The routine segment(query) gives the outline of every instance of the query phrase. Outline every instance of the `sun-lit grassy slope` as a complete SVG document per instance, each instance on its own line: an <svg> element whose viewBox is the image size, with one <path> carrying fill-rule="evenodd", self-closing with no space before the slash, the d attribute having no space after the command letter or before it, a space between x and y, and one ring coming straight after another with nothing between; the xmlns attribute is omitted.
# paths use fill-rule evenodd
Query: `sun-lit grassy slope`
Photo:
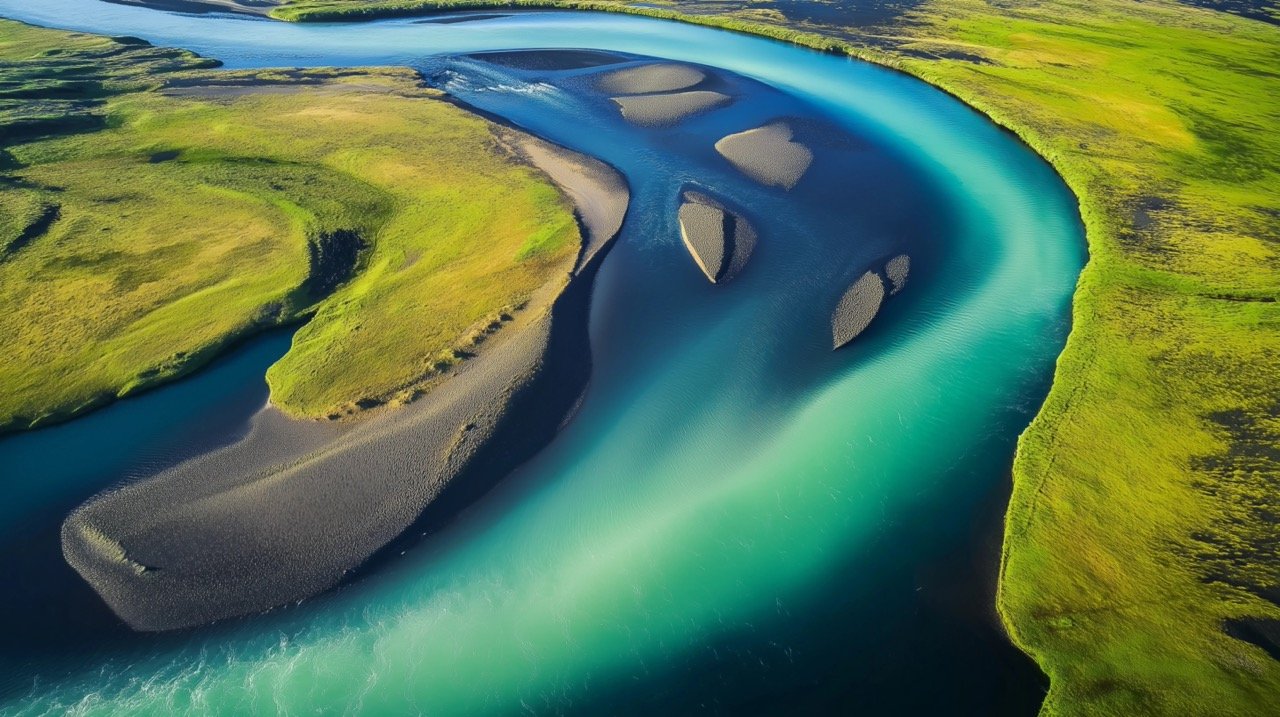
<svg viewBox="0 0 1280 717"><path fill-rule="evenodd" d="M547 180L496 146L489 124L421 90L410 71L268 71L253 75L209 72L210 62L181 52L0 22L0 134L7 138L0 166L0 382L0 431L46 422L194 369L234 338L311 315L290 352L269 372L273 401L294 414L317 416L348 410L355 402L390 399L459 357L470 333L523 303L536 288L567 269L577 251L578 233L570 208Z"/></svg>
<svg viewBox="0 0 1280 717"><path fill-rule="evenodd" d="M874 29L780 19L788 3L758 3L750 23L732 3L717 15L701 0L678 0L661 11L603 2L531 2L651 14L692 13L691 21L745 30L885 62L942 86L1012 129L1053 162L1080 198L1092 255L1075 299L1074 328L1046 406L1019 443L999 603L1014 640L1034 655L1053 679L1045 713L1080 715L1251 715L1280 713L1280 663L1224 629L1236 618L1280 619L1280 557L1280 266L1280 27L1169 2L1109 0L1038 0L996 3L979 0L932 0ZM284 19L336 18L429 8L521 4L462 0L297 0L275 11Z"/></svg>

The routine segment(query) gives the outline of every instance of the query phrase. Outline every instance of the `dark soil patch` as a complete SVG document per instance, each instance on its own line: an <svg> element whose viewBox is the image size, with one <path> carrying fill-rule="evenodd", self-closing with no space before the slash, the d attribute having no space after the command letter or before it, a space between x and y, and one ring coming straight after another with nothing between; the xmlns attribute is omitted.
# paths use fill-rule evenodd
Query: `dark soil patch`
<svg viewBox="0 0 1280 717"><path fill-rule="evenodd" d="M45 207L39 216L32 222L13 240L6 245L0 248L0 260L6 259L29 244L37 238L45 234L60 217L60 208L56 205L50 205Z"/></svg>
<svg viewBox="0 0 1280 717"><path fill-rule="evenodd" d="M1280 25L1280 4L1274 0L1177 0L1183 4L1210 9L1233 14L1259 21Z"/></svg>

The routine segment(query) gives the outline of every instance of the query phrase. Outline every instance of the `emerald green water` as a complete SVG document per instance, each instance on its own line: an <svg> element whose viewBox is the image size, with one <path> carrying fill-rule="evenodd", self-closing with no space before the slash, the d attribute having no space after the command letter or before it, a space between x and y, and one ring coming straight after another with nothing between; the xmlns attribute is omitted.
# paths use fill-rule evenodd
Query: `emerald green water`
<svg viewBox="0 0 1280 717"><path fill-rule="evenodd" d="M139 638L115 635L89 650L72 647L10 662L6 711L18 714L323 713L400 714L708 712L1030 714L1039 683L992 627L990 545L983 542L998 511L1016 437L1039 405L1068 328L1069 298L1084 255L1073 198L1048 166L1008 135L959 103L914 80L868 65L751 37L642 18L576 13L536 13L445 25L405 21L303 27L214 16L178 16L81 0L0 1L0 15L61 27L135 36L216 56L232 66L406 64L445 74L445 88L565 145L603 157L629 176L635 199L623 235L598 276L591 315L593 378L578 415L546 450L471 508L354 585L274 614L180 635ZM675 132L639 135L569 92L519 77L496 78L448 54L533 47L596 48L705 64L759 87L733 109ZM718 163L704 141L732 125L768 118L770 113L822 117L856 140L841 161L821 159L790 196L755 188ZM694 271L673 230L675 190L687 180L710 182L761 224L761 248L739 281L713 288ZM908 289L849 350L830 352L825 319L835 298L876 256L905 247L916 259ZM24 453L0 441L0 466L92 464L94 456ZM100 430L128 439L130 424L104 422Z"/></svg>

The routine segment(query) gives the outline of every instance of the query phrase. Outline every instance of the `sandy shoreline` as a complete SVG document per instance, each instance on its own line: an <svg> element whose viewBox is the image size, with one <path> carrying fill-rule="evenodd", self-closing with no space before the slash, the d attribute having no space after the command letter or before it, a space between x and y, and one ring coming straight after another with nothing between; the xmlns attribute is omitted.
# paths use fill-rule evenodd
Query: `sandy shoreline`
<svg viewBox="0 0 1280 717"><path fill-rule="evenodd" d="M499 138L527 161L544 172L573 202L577 216L584 228L584 241L574 271L579 273L596 258L620 231L629 203L629 191L625 181L619 173L604 163L589 156L571 152L530 135L501 127L496 133Z"/></svg>
<svg viewBox="0 0 1280 717"><path fill-rule="evenodd" d="M305 598L334 586L422 518L425 509L450 486L451 501L492 484L547 443L579 397L589 370L585 312L594 272L622 222L629 196L625 180L606 164L501 127L496 133L554 181L577 205L585 245L577 258L539 291L505 328L486 340L481 351L420 399L402 408L378 411L358 422L340 424L294 421L269 408L258 415L244 440L155 476L88 501L69 516L62 527L63 555L124 621L137 630L173 630L252 613Z"/></svg>

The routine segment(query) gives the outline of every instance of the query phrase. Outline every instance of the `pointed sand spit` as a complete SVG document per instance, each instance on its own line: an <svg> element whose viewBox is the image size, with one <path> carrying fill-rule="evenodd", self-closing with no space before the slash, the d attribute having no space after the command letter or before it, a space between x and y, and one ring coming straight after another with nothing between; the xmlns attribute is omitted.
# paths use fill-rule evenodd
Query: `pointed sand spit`
<svg viewBox="0 0 1280 717"><path fill-rule="evenodd" d="M726 136L715 144L717 151L740 171L761 184L791 189L798 183L808 169L813 159L813 152L806 146L793 140L793 128L786 121L775 121L761 127Z"/></svg>
<svg viewBox="0 0 1280 717"><path fill-rule="evenodd" d="M575 270L580 271L594 259L620 231L629 203L629 192L625 181L620 174L608 165L592 157L566 151L559 147L530 135L503 130L498 135L501 140L534 166L542 170L572 200L577 215L584 226L584 243Z"/></svg>
<svg viewBox="0 0 1280 717"><path fill-rule="evenodd" d="M695 262L712 283L719 283L730 280L742 270L754 249L757 241L757 235L753 227L740 215L727 209L724 205L707 195L693 190L684 191L678 214L682 240Z"/></svg>

